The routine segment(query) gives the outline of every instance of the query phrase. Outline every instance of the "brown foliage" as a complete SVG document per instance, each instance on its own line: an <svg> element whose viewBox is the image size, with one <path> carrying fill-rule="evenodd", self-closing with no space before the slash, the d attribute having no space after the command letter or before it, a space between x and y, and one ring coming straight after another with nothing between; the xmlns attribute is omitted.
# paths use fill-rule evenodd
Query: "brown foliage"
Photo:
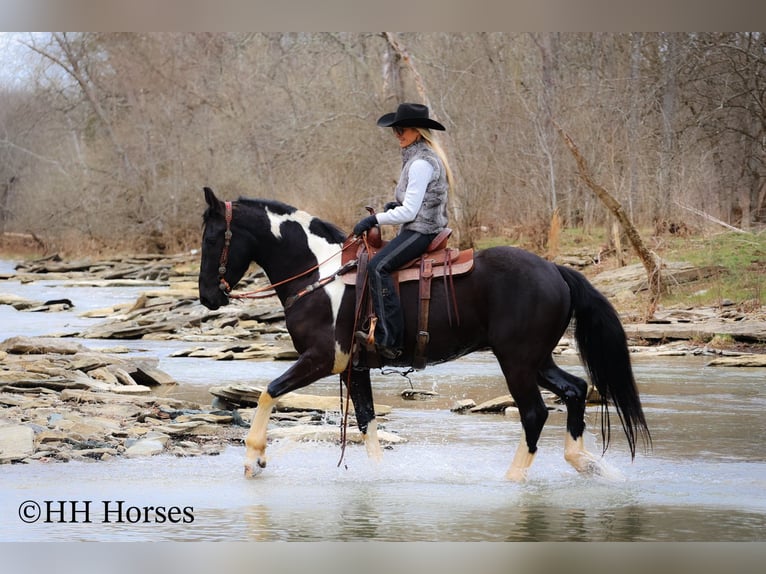
<svg viewBox="0 0 766 574"><path fill-rule="evenodd" d="M764 198L766 122L758 79L766 76L763 34L451 33L56 33L25 38L30 56L37 57L37 76L26 88L0 88L0 182L16 181L0 193L0 221L5 231L32 232L49 244L77 240L103 248L131 243L136 250L177 249L198 242L203 186L210 185L223 197L251 196L281 199L348 229L368 205L382 206L391 196L400 165L396 143L374 121L401 100L427 100L447 131L443 139L457 180L452 216L461 244L472 243L480 228L528 228L523 235L544 250L552 214L558 210L564 225L602 225L610 215L582 183L550 121L558 117L578 142L596 180L612 191L636 225L650 225L658 216L677 223L687 218L670 198L746 228L758 224Z"/></svg>

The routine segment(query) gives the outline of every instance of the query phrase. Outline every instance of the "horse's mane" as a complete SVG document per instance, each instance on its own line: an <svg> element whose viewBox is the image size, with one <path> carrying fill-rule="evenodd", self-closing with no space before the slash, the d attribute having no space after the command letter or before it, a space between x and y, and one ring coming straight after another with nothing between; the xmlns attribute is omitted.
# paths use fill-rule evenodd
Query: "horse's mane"
<svg viewBox="0 0 766 574"><path fill-rule="evenodd" d="M329 241L335 243L341 243L346 239L347 234L334 224L320 219L312 215L309 230L314 234L325 238ZM300 210L298 208L277 200L267 199L257 199L241 197L237 200L240 204L267 209L271 212L278 215L290 215Z"/></svg>
<svg viewBox="0 0 766 574"><path fill-rule="evenodd" d="M277 200L265 199L256 199L243 197L239 197L238 203L255 207L268 208L273 213L280 215L288 215L296 212L298 209L292 206Z"/></svg>

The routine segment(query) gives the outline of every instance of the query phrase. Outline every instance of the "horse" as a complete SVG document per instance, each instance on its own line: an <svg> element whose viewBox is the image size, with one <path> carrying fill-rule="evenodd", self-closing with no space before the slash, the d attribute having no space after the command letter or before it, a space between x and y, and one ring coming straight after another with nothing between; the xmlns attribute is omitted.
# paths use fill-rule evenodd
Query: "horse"
<svg viewBox="0 0 766 574"><path fill-rule="evenodd" d="M584 447L585 413L588 382L557 367L551 354L572 321L582 366L600 394L602 457L610 443L610 405L615 406L634 461L639 440L648 448L651 440L632 369L625 333L615 308L580 272L554 263L519 248L500 246L476 251L472 272L453 277L451 290L439 280L432 285L426 364L444 363L480 350L490 350L498 361L520 416L523 434L505 477L522 483L527 477L548 412L539 387L558 395L567 409L564 459L581 473L601 473L601 461ZM261 393L245 444L245 477L258 476L266 466L267 426L276 398L331 375L339 375L353 404L356 421L370 459L381 460L369 367L352 359L357 308L355 287L340 280L342 253L354 240L337 226L276 200L241 198L224 202L207 186L203 189L207 207L204 213L199 276L199 300L212 311L230 302L231 292L254 261L263 270L285 310L285 324L299 357ZM400 296L405 318L405 342L403 354L385 365L404 367L411 365L417 330L418 282L400 283ZM457 303L459 322L448 316L448 305Z"/></svg>

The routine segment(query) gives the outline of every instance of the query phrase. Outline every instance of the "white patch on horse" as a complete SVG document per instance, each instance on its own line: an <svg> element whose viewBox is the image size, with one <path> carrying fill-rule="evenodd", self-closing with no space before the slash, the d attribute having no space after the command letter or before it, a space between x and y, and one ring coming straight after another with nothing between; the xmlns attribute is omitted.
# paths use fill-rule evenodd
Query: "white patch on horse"
<svg viewBox="0 0 766 574"><path fill-rule="evenodd" d="M339 344L336 340L335 348L335 352L333 368L332 373L335 374L341 373L348 366L348 362L350 358L350 354L343 352Z"/></svg>
<svg viewBox="0 0 766 574"><path fill-rule="evenodd" d="M281 225L286 222L296 222L300 224L307 238L308 247L320 265L319 272L320 279L330 276L340 268L342 263L342 257L339 244L331 243L324 238L310 232L310 225L314 217L305 211L298 210L290 214L277 214L266 209L272 234L277 238L281 238ZM330 299L332 308L333 328L336 323L345 287L342 281L336 280L324 286L324 290Z"/></svg>

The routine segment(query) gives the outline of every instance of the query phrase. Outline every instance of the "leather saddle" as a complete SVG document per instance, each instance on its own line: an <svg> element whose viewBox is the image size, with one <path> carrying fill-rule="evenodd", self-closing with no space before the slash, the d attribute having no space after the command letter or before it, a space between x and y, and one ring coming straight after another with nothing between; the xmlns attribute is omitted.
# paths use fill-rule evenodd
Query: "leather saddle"
<svg viewBox="0 0 766 574"><path fill-rule="evenodd" d="M432 241L423 256L414 259L398 269L395 275L395 280L399 283L420 280L421 259L430 259L434 277L465 275L473 269L474 249L459 250L446 247L452 232L451 228L445 228ZM368 231L367 240L367 245L361 242L356 251L352 250L343 251L342 266L358 259L365 250L369 261L387 242L382 240L379 228L375 227ZM357 267L342 275L344 283L350 285L356 285Z"/></svg>
<svg viewBox="0 0 766 574"><path fill-rule="evenodd" d="M453 311L459 325L459 315L452 285L452 277L468 273L473 269L473 249L461 250L447 248L447 242L453 230L446 228L436 236L423 254L404 265L393 274L397 287L400 283L408 281L419 281L418 325L412 365L414 369L420 370L426 367L426 347L430 338L428 323L431 294L431 282L434 277L444 277L445 289L452 291L452 308L447 303L447 311L451 324ZM358 321L359 325L370 324L364 344L367 364L371 367L379 366L379 360L373 344L376 319L373 312L371 302L366 295L366 274L367 262L386 244L382 240L379 227L373 227L367 234L367 241L360 244L356 251L348 250L343 252L342 267L353 268L342 276L344 283L356 286Z"/></svg>

